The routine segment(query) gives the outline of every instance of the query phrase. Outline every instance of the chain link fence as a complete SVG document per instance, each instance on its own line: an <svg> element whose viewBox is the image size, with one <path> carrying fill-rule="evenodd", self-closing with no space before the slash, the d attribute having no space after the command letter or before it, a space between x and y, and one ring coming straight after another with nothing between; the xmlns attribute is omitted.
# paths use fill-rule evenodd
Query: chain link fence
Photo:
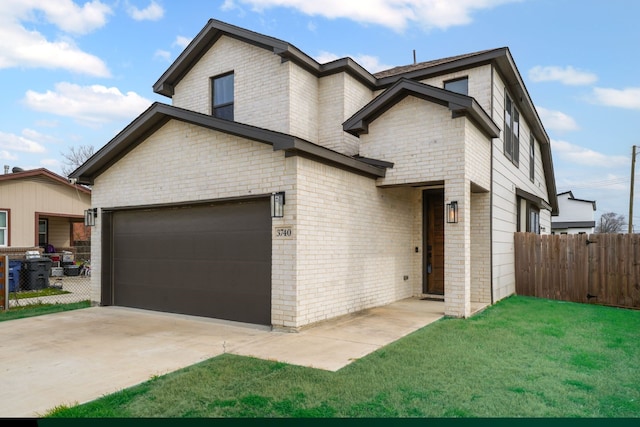
<svg viewBox="0 0 640 427"><path fill-rule="evenodd" d="M91 273L89 261L67 263L53 262L49 258L39 257L35 258L18 260L14 259L9 261L8 288L9 299L8 304L9 309L33 305L52 304L64 304L90 300L90 285Z"/></svg>

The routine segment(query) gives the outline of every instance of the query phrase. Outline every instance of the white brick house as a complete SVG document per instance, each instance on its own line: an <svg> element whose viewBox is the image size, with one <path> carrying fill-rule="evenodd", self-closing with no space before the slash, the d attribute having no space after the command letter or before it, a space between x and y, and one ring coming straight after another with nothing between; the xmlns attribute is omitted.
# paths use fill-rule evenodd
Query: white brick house
<svg viewBox="0 0 640 427"><path fill-rule="evenodd" d="M513 232L550 230L551 212L558 209L549 140L507 47L396 68L372 75L348 57L321 65L289 43L212 19L154 85L155 91L172 99L172 105L155 103L70 176L92 186L92 205L98 210L92 242L93 301L105 305L122 305L292 328L409 297L444 296L446 315L465 317L472 313L471 303L490 304L515 292ZM283 216L272 217L270 199L273 193L284 193ZM449 222L448 206L457 204L457 217Z"/></svg>

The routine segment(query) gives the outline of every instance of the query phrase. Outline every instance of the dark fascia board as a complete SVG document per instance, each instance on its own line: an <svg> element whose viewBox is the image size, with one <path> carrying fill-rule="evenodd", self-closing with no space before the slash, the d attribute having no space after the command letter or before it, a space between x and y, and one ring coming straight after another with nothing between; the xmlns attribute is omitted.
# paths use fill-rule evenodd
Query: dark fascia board
<svg viewBox="0 0 640 427"><path fill-rule="evenodd" d="M596 223L595 221L579 221L557 222L552 222L552 229L578 228L588 228L595 227Z"/></svg>
<svg viewBox="0 0 640 427"><path fill-rule="evenodd" d="M585 203L591 204L594 211L597 209L596 206L596 202L591 200L580 199L574 198L572 193L570 191L571 195L567 200L570 201ZM567 193L563 193L561 194L565 194Z"/></svg>
<svg viewBox="0 0 640 427"><path fill-rule="evenodd" d="M205 26L164 73L153 86L154 92L170 97L174 95L174 88L181 79L223 34L270 51L280 56L283 61L291 60L306 70L319 77L339 72L346 71L371 88L375 86L376 80L371 74L350 58L345 58L322 65L296 47L284 41L223 22L211 18Z"/></svg>
<svg viewBox="0 0 640 427"><path fill-rule="evenodd" d="M463 115L470 117L489 137L494 138L499 136L500 130L488 115L472 97L460 94L405 78L401 78L394 84L375 98L343 123L343 130L356 136L367 133L369 124L382 114L407 96L414 96L446 107L450 109L454 118Z"/></svg>
<svg viewBox="0 0 640 427"><path fill-rule="evenodd" d="M347 156L329 149L295 137L292 137L285 141L279 141L273 144L274 151L284 150L287 155L300 155L322 160L329 163L375 178L384 177L386 173L385 167L376 166L355 158Z"/></svg>
<svg viewBox="0 0 640 427"><path fill-rule="evenodd" d="M312 155L317 159L375 177L384 176L385 170L317 145L289 135L236 122L221 119L157 102L152 105L115 137L78 168L70 174L70 178L76 178L78 183L91 185L97 177L170 120L174 119L206 128L267 144L273 146L273 150L286 150L292 154L303 153Z"/></svg>
<svg viewBox="0 0 640 427"><path fill-rule="evenodd" d="M91 190L81 185L73 184L67 179L45 168L40 168L0 175L0 182L5 181L18 180L33 177L44 177L54 182L65 185L87 194L91 194Z"/></svg>
<svg viewBox="0 0 640 427"><path fill-rule="evenodd" d="M545 130L511 54L507 46L492 50L418 70L378 79L377 84L378 88L389 87L401 78L420 80L469 68L477 67L486 64L495 64L505 81L509 90L516 99L520 112L531 125L535 137L541 145L543 166L549 199L553 208L552 212L557 213L558 207L555 178L549 137Z"/></svg>
<svg viewBox="0 0 640 427"><path fill-rule="evenodd" d="M524 190L520 188L516 188L516 195L529 201L535 204L539 209L545 209L549 210L553 212L552 206L548 202L541 198Z"/></svg>

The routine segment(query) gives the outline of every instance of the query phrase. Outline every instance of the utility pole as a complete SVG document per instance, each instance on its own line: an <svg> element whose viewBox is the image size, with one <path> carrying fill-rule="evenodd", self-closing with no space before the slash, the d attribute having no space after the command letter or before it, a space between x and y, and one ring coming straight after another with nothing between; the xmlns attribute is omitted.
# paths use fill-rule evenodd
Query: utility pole
<svg viewBox="0 0 640 427"><path fill-rule="evenodd" d="M628 233L631 234L633 233L633 210L634 188L635 167L636 153L636 145L632 145L632 150L631 175L630 182L630 197L629 212L628 229Z"/></svg>

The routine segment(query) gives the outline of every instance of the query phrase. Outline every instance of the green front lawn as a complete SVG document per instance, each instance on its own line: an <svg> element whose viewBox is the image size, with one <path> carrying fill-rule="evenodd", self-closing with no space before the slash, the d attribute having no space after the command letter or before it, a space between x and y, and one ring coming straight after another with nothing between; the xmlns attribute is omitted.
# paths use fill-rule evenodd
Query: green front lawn
<svg viewBox="0 0 640 427"><path fill-rule="evenodd" d="M161 377L155 377L145 383L73 408L58 408L49 415L65 417L640 417L640 311L635 311L522 297L510 297L470 319L444 319L426 327L350 365L335 373L227 354Z"/></svg>
<svg viewBox="0 0 640 427"><path fill-rule="evenodd" d="M80 302L63 304L34 304L16 307L12 308L7 311L0 311L0 322L17 319L42 315L77 309L90 307L90 300Z"/></svg>

